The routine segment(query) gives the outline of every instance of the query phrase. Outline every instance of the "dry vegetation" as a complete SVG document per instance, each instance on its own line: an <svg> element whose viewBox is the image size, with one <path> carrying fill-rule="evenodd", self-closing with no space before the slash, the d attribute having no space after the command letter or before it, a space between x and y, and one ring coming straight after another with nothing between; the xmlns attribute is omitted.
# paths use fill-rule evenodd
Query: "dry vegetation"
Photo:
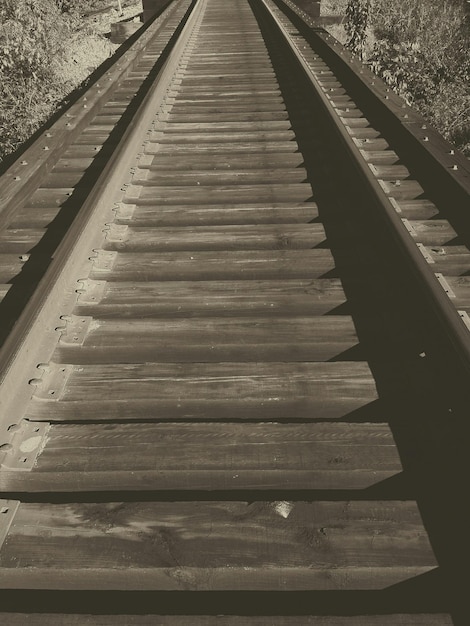
<svg viewBox="0 0 470 626"><path fill-rule="evenodd" d="M0 161L34 133L90 74L97 67L116 51L118 46L111 43L105 34L109 29L110 22L118 19L117 0L0 0ZM111 5L117 8L110 14L83 19L84 14ZM141 10L141 0L132 0L127 2L126 14Z"/></svg>
<svg viewBox="0 0 470 626"><path fill-rule="evenodd" d="M342 42L361 53L364 61L398 93L422 114L441 132L460 149L470 157L470 60L469 5L463 0L322 0L322 14L340 14L346 16L343 25L328 27L329 31Z"/></svg>

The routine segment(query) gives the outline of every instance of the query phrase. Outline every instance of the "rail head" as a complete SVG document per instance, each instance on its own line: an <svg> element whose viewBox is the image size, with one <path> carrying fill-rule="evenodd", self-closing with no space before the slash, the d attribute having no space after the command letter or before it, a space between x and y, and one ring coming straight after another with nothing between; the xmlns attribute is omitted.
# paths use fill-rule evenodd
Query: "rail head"
<svg viewBox="0 0 470 626"><path fill-rule="evenodd" d="M291 0L261 0L266 9L282 34L310 80L324 109L327 113L338 138L352 162L357 173L365 183L372 201L377 208L378 213L386 222L389 230L402 252L409 269L418 279L428 303L434 312L467 374L470 374L470 330L467 319L453 305L438 276L434 273L397 212L391 199L384 191L351 137L329 98L315 77L315 73L298 44L299 36L284 24L277 11L284 11L285 6L292 11L296 8ZM452 198L458 197L462 205L461 209L470 208L470 164L465 157L451 148L450 144L436 132L432 131L433 141L428 140L432 133L421 116L408 107L400 97L393 94L378 77L373 78L370 90L365 75L368 70L356 59L352 59L343 46L321 28L313 28L312 37L321 39L348 70L351 78L368 87L370 94L382 111L384 107L408 136L410 142L419 143L412 156L415 160L421 158L426 163L433 161L433 172L438 171L445 184L453 186ZM454 167L448 164L457 160L460 166ZM382 91L387 97L381 97Z"/></svg>

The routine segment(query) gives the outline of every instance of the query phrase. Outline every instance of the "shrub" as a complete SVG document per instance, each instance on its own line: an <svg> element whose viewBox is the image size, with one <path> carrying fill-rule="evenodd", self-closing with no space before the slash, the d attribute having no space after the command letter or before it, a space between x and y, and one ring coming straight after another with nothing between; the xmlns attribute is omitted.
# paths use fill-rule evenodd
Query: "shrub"
<svg viewBox="0 0 470 626"><path fill-rule="evenodd" d="M60 64L64 58L71 33L72 23L69 17L62 11L65 7L64 2L57 0L0 0L0 82L2 86L0 93L0 160L30 136L42 122L50 116L55 107L55 103L63 98L67 92L67 81L61 80L59 76Z"/></svg>
<svg viewBox="0 0 470 626"><path fill-rule="evenodd" d="M349 37L348 47L361 53L374 71L410 104L414 106L449 139L460 148L470 154L469 138L470 132L470 96L468 88L470 80L470 36L468 30L468 17L462 0L370 0L349 0L345 27Z"/></svg>
<svg viewBox="0 0 470 626"><path fill-rule="evenodd" d="M354 53L359 54L362 59L366 37L366 31L368 24L371 5L371 0L349 0L346 9L346 15L345 28L348 39L347 45Z"/></svg>

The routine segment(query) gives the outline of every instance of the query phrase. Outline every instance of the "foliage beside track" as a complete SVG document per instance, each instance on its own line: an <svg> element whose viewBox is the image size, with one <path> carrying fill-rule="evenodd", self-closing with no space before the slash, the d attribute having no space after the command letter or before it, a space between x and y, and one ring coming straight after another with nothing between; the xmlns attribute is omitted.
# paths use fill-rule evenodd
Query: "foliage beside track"
<svg viewBox="0 0 470 626"><path fill-rule="evenodd" d="M51 0L1 0L0 7L0 80L2 87L0 94L0 126L2 130L0 142L0 151L2 155L12 150L17 144L28 137L35 129L39 120L46 118L52 110L52 103L66 94L58 78L58 66L65 53L64 45L70 35L71 24L64 16L58 4Z"/></svg>
<svg viewBox="0 0 470 626"><path fill-rule="evenodd" d="M69 93L78 86L91 71L111 54L113 48L104 37L99 37L82 18L83 14L116 3L112 0L0 0L0 161L30 137L43 122L47 120ZM84 56L79 50L86 44L88 60L80 58Z"/></svg>
<svg viewBox="0 0 470 626"><path fill-rule="evenodd" d="M465 0L343 0L342 4L336 0L325 0L325 4L334 1L336 10L341 7L345 16L343 42L362 57L364 61L400 95L423 115L441 132L460 149L470 156L470 52L469 12Z"/></svg>
<svg viewBox="0 0 470 626"><path fill-rule="evenodd" d="M469 17L464 0L322 0L322 13L341 13L346 16L342 31L336 26L332 27L333 34L362 56L366 63L458 147L470 156L470 48ZM0 0L0 160L28 138L53 112L57 106L85 77L76 73L78 61L73 54L73 40L88 34L81 15L116 4L118 0ZM103 48L96 56L98 61L83 69L91 71L112 51L104 49L108 42L93 40L92 45ZM88 45L87 55L93 57L92 47Z"/></svg>

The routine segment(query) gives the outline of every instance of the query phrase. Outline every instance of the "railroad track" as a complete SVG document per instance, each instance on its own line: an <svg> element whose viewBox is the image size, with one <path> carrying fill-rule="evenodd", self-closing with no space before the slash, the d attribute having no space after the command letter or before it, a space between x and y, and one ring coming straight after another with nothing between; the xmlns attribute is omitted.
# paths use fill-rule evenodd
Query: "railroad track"
<svg viewBox="0 0 470 626"><path fill-rule="evenodd" d="M469 190L468 163L320 29L311 29L291 4L264 0L173 0L115 65L26 151L0 181L2 196L0 260L2 330L0 414L0 574L2 614L5 624L312 624L326 626L466 624L464 571L468 556L465 453L469 370L468 308L470 258L465 210Z"/></svg>

